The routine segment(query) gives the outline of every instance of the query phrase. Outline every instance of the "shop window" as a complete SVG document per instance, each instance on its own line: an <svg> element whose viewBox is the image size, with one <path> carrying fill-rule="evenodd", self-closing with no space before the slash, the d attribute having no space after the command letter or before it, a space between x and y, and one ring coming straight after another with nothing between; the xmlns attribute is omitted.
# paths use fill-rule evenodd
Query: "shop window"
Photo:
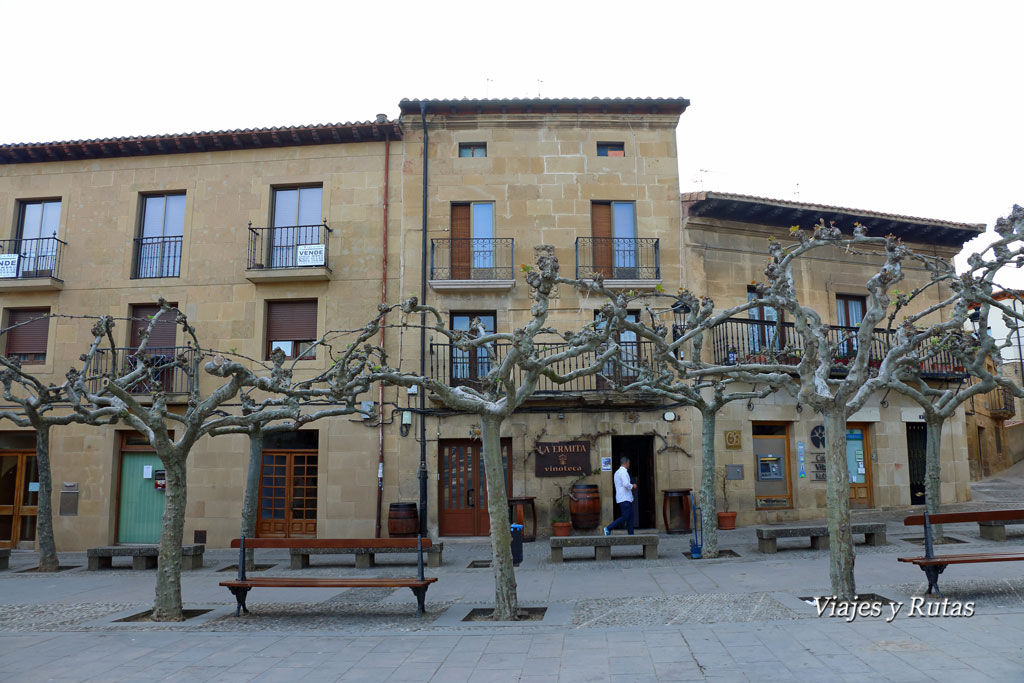
<svg viewBox="0 0 1024 683"><path fill-rule="evenodd" d="M281 349L287 358L315 359L316 355L315 349L310 348L317 336L317 300L307 300L305 301L272 301L267 303L266 340L266 356L269 360L272 350Z"/></svg>

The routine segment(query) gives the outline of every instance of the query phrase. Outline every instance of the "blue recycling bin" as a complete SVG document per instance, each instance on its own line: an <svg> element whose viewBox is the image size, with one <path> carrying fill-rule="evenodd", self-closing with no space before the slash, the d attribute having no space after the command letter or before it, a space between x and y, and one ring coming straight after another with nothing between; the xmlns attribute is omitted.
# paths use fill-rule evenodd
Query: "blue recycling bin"
<svg viewBox="0 0 1024 683"><path fill-rule="evenodd" d="M524 526L520 524L510 524L511 538L511 551L513 564L517 566L522 563L523 557L523 542Z"/></svg>

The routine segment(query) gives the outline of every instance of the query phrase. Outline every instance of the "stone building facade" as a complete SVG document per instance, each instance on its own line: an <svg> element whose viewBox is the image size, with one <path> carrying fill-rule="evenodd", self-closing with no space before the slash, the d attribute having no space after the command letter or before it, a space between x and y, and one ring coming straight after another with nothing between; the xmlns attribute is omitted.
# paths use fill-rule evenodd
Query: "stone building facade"
<svg viewBox="0 0 1024 683"><path fill-rule="evenodd" d="M179 305L208 346L263 359L274 345L289 351L331 329L358 327L375 314L377 303L419 294L425 271L427 302L443 311L457 328L477 316L497 330L512 330L527 320L531 303L518 265L532 261L534 245L552 245L565 273L602 271L613 285L643 292L684 286L725 306L745 301L747 284L760 279L766 235L785 237L789 225L824 219L893 231L948 258L984 227L715 193L680 196L676 127L689 102L683 99L402 101L399 120L92 141L0 146L0 240L0 306L4 325L27 313L141 315L160 297ZM382 422L331 419L266 444L259 531L267 535L374 536L380 485L385 535L388 503L417 501L420 448L425 448L429 479L428 526L432 535L482 535L487 527L475 416L452 415L437 403L392 387L383 392ZM694 410L614 394L596 377L564 387L546 387L503 426L511 495L534 498L540 534L547 533L554 501L575 476L538 476L542 444L585 444L591 470L630 454L639 486L640 524L662 526L662 490L694 488L699 480L700 419ZM162 505L155 478L160 466L132 434L112 428L65 427L53 430L53 475L63 511L54 518L58 547L67 550L111 543L153 541L152 520ZM717 439L722 463L743 464L744 478L730 482L730 501L742 523L822 516L825 486L815 478L819 418L779 395L753 406L731 405L720 415ZM908 427L916 418L912 406L878 396L851 421L851 462L865 470L858 501L869 508L911 504ZM248 454L243 436L201 440L190 457L186 535L202 530L215 548L237 535ZM33 544L31 434L0 423L0 489L14 491L9 519L0 499L0 544ZM87 322L55 317L38 338L0 339L6 352L21 354L42 377L60 377L88 340ZM839 292L848 316L871 266L840 254L806 265L800 283L803 295L836 317ZM967 500L969 475L962 415L943 442L944 499ZM428 337L422 361L428 372L449 382L470 382L487 367ZM599 303L563 289L551 311L551 325L570 330L591 319ZM389 329L384 344L405 370L420 367L419 332ZM599 486L605 521L612 519L611 471L599 471L581 480ZM299 374L325 369L329 358L323 352L298 362ZM122 322L119 343L130 344L132 325ZM417 441L421 419L428 438ZM182 346L180 335L163 344Z"/></svg>

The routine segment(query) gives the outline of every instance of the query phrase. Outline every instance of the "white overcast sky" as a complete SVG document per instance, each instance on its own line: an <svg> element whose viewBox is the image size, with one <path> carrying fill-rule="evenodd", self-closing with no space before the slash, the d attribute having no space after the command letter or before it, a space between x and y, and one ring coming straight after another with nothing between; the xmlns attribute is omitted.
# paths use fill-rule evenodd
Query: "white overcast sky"
<svg viewBox="0 0 1024 683"><path fill-rule="evenodd" d="M0 108L0 142L28 142L371 119L379 112L396 117L400 98L685 96L692 101L678 128L681 190L709 189L988 224L1024 199L1022 54L1020 40L1024 3L1012 2L635 2L302 2L32 2L1 0L5 100Z"/></svg>

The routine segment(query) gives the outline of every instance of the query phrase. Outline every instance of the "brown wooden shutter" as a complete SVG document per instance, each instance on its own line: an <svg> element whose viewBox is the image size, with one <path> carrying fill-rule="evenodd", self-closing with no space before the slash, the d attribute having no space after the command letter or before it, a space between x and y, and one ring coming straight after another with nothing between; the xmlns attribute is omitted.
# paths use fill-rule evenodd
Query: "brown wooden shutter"
<svg viewBox="0 0 1024 683"><path fill-rule="evenodd" d="M612 266L612 215L610 203L592 203L592 235L593 239L592 260L592 271L600 273L606 278L611 278L613 273Z"/></svg>
<svg viewBox="0 0 1024 683"><path fill-rule="evenodd" d="M10 330L7 334L6 354L45 354L47 349L47 341L49 322L49 318L43 318ZM18 309L9 311L8 326L16 325L49 314L49 307L40 309Z"/></svg>
<svg viewBox="0 0 1024 683"><path fill-rule="evenodd" d="M301 301L268 302L267 317L267 341L309 341L317 339L317 300Z"/></svg>
<svg viewBox="0 0 1024 683"><path fill-rule="evenodd" d="M465 280L471 277L470 263L471 245L471 206L467 204L452 204L451 209L451 243L450 254L451 280Z"/></svg>
<svg viewBox="0 0 1024 683"><path fill-rule="evenodd" d="M157 349L170 348L175 346L176 338L176 312L170 311L161 315L154 328L146 348L151 351ZM131 325L130 344L131 348L137 348L141 341L141 332L148 328L151 316L155 316L161 308L156 305L136 305L131 307L131 315L133 319Z"/></svg>

